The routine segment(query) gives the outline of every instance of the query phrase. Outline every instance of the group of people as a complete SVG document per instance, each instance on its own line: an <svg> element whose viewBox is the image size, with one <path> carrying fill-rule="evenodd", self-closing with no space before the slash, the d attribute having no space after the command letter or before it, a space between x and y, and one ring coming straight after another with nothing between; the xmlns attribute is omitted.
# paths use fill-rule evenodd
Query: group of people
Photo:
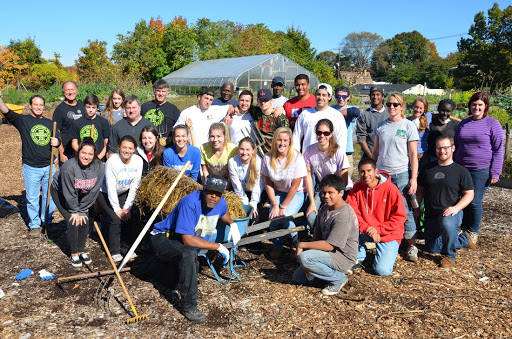
<svg viewBox="0 0 512 339"><path fill-rule="evenodd" d="M56 108L53 118L57 125L56 133L51 135L52 121L43 117L44 99L37 94L30 99L31 115L18 115L9 110L0 97L0 111L20 132L30 234L38 237L41 224L52 219L53 202L45 221L45 205L39 206L40 189L46 194L52 147L58 147L60 168L54 176L50 195L65 219L73 267L92 262L84 247L91 221L102 213L108 217L109 249L115 261L121 261L127 249L122 237L123 225L133 219L133 203L140 180L154 167L161 165L181 170L189 160L185 175L204 184L204 190L185 196L165 220L154 225L150 242L158 260L178 267L178 286L182 299L182 314L192 322L203 322L207 317L197 309L197 249L216 250L227 259L230 253L223 245L210 242L209 238L219 219L229 225L234 244L241 238L236 225L229 215L226 202L221 196L225 190L233 190L243 203L252 207L252 220L258 220L264 202L268 203L270 219L291 215L304 210L312 240L300 239L297 233L289 233L290 246L300 265L292 277L295 282L306 284L328 283L321 292L326 296L338 293L347 281L347 275L367 265L367 248L377 248L372 268L377 275L391 275L402 240L406 246L405 259L414 262L419 258L416 242L420 203L424 201L426 250L441 254L440 267L453 267L457 249L476 246L482 214L482 200L488 186L498 181L503 166L503 132L499 122L488 116L489 98L486 93L475 93L468 103L469 117L461 121L450 116L456 104L448 98L440 101L437 114L429 113L426 98L417 98L413 104L413 116L405 118L406 103L402 95L395 93L387 95L379 85L370 89L370 106L365 112L350 104L351 90L344 86L334 89L324 82L311 95L308 75L300 74L294 80L297 96L289 100L281 95L286 82L280 77L273 78L272 89L259 89L256 95L257 105L253 105L253 92L242 90L237 100L233 98L235 87L229 83L222 86L220 98L215 98L213 89L203 88L197 96L197 104L180 111L166 99L170 88L164 80L154 82L154 100L141 104L135 95L126 95L119 89L112 91L102 112L98 115L99 99L94 95L87 95L83 103L76 100L78 86L70 81L63 84L64 101ZM275 259L281 255L286 239L275 237L269 256ZM362 160L354 166L354 131L362 152ZM294 221L287 221L272 228L295 228ZM355 167L361 179L354 183L351 178ZM329 106L334 95L337 104Z"/></svg>

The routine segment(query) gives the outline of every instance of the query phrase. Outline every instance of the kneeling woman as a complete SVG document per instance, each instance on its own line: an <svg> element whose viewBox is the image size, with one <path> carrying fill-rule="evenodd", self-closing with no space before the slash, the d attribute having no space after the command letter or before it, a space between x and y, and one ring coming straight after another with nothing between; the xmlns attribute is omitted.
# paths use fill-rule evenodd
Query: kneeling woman
<svg viewBox="0 0 512 339"><path fill-rule="evenodd" d="M94 203L99 195L105 171L103 164L95 156L96 147L94 141L88 137L83 140L79 146L78 151L78 156L70 159L62 165L59 171L56 172L52 182L51 193L53 200L66 221L67 225L67 236L71 252L71 263L74 267L78 267L82 266L82 262L89 265L92 261L88 254L84 252L85 244L88 234L91 221L89 218L89 209L93 209Z"/></svg>
<svg viewBox="0 0 512 339"><path fill-rule="evenodd" d="M114 154L107 160L105 168L105 178L102 188L102 194L99 195L98 202L102 210L107 214L110 219L109 230L109 249L112 255L113 260L117 262L121 261L123 257L121 253L121 229L122 223L130 220L131 216L131 210L141 178L143 169L143 162L141 158L137 156L132 156L137 148L137 142L132 136L128 135L121 138L118 147L118 153ZM128 251L127 246L123 246L123 250Z"/></svg>
<svg viewBox="0 0 512 339"><path fill-rule="evenodd" d="M303 157L299 152L294 149L292 142L292 130L286 127L280 127L275 131L272 143L271 151L264 156L261 172L265 179L267 193L272 206L270 210L270 219L297 214L301 209L305 200L305 178L307 175L307 168ZM280 254L284 243L280 237L273 240L274 247L269 254L273 258L277 258ZM298 244L298 234L295 232L290 234L295 246ZM292 220L284 223L285 228L291 229L296 226Z"/></svg>
<svg viewBox="0 0 512 339"><path fill-rule="evenodd" d="M238 148L239 154L229 160L229 173L234 192L239 196L244 205L251 205L253 208L253 213L252 218L254 219L258 217L258 209L257 207L260 201L262 192L264 188L264 182L260 172L261 166L261 159L256 153L256 146L251 137L245 137L240 140Z"/></svg>

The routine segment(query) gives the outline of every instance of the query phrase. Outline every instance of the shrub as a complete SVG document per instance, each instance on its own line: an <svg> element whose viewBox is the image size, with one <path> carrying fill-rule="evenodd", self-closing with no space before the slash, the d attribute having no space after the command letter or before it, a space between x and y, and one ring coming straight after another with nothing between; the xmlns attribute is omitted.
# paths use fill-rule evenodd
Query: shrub
<svg viewBox="0 0 512 339"><path fill-rule="evenodd" d="M511 118L510 116L505 109L500 108L496 107L494 107L490 109L488 114L489 116L494 118L499 121L503 128L505 125Z"/></svg>

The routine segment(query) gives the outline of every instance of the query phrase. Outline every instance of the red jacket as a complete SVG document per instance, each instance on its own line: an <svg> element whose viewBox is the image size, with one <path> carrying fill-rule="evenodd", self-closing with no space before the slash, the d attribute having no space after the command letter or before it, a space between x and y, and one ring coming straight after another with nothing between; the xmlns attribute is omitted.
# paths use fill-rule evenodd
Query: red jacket
<svg viewBox="0 0 512 339"><path fill-rule="evenodd" d="M389 174L384 172L377 173L388 178L385 182L378 184L373 188L369 188L361 181L357 182L348 194L347 201L355 211L358 219L360 232L366 234L368 227L374 227L381 237L381 242L389 242L395 240L400 242L404 234L404 224L407 218L405 207L401 193L398 189L391 181Z"/></svg>

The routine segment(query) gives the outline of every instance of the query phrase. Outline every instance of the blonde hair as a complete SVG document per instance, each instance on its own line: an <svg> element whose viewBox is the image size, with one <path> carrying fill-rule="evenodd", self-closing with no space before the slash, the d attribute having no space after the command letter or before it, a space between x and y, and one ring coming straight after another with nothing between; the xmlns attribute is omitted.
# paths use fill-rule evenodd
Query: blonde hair
<svg viewBox="0 0 512 339"><path fill-rule="evenodd" d="M421 132L425 131L428 127L428 121L427 117L425 113L427 112L429 105L427 99L424 97L417 97L413 103L413 107L417 102L421 102L424 106L424 110L425 110L419 119L420 123L418 127L418 131ZM410 120L414 120L414 114L407 118Z"/></svg>
<svg viewBox="0 0 512 339"><path fill-rule="evenodd" d="M257 165L257 162L256 145L254 141L251 137L243 137L239 142L239 150L242 143L246 142L250 144L254 152L249 162L248 173L248 178L246 186L251 191L256 183L256 180L259 173Z"/></svg>
<svg viewBox="0 0 512 339"><path fill-rule="evenodd" d="M223 149L226 149L229 143L231 142L230 137L229 130L227 126L224 122L217 122L219 123L214 123L210 126L209 131L209 138L213 130L219 130L223 132L224 138Z"/></svg>
<svg viewBox="0 0 512 339"><path fill-rule="evenodd" d="M272 169L275 170L277 169L276 161L278 153L277 146L277 140L280 134L288 134L290 142L287 154L286 155L286 163L284 169L288 167L292 161L294 157L293 139L292 134L292 130L287 127L279 127L275 132L273 137L272 144L270 152L270 164Z"/></svg>
<svg viewBox="0 0 512 339"><path fill-rule="evenodd" d="M406 108L405 100L403 96L399 93L396 92L389 94L387 102L389 102L389 98L394 97L400 105L402 108L401 117L404 118L405 118L405 114L404 112Z"/></svg>

